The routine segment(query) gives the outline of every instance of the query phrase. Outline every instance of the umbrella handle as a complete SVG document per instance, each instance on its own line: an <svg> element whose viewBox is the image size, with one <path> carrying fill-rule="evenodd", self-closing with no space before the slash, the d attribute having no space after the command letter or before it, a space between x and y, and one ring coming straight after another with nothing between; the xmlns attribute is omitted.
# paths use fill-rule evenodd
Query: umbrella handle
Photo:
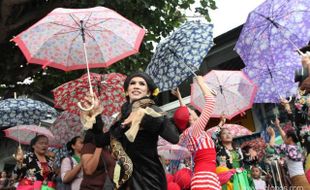
<svg viewBox="0 0 310 190"><path fill-rule="evenodd" d="M82 102L78 102L77 104L80 109L84 111L89 111L93 109L94 107L94 97L92 97L92 99L91 106L87 108L84 108L81 103Z"/></svg>

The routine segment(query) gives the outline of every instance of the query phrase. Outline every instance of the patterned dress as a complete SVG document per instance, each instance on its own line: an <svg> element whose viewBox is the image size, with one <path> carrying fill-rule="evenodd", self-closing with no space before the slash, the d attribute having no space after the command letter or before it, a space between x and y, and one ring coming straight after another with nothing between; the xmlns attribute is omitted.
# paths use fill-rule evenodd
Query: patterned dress
<svg viewBox="0 0 310 190"><path fill-rule="evenodd" d="M203 110L200 116L196 122L191 126L183 132L180 138L179 144L188 148L188 150L193 154L195 164L194 168L194 172L191 183L191 190L221 190L220 182L216 173L215 174L216 166L216 156L215 145L212 139L207 134L204 129L206 125L215 106L215 101L214 97L209 97L205 96L205 105Z"/></svg>

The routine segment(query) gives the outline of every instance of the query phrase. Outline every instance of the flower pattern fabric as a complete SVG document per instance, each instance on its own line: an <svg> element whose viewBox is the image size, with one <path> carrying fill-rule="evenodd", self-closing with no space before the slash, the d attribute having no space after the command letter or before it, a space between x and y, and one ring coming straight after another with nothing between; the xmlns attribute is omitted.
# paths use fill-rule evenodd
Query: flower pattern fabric
<svg viewBox="0 0 310 190"><path fill-rule="evenodd" d="M284 154L291 160L294 161L301 161L303 160L303 156L301 151L299 147L296 145L289 145L283 144L281 145L275 145L275 149L277 154L283 153Z"/></svg>
<svg viewBox="0 0 310 190"><path fill-rule="evenodd" d="M82 28L85 33L85 46L87 50L87 58L90 68L107 67L116 62L128 56L138 52L145 33L143 29L114 11L104 7L95 7L86 9L71 9L59 8L55 9L45 17L25 31L16 36L13 40L22 51L29 63L35 63L43 65L43 67L49 66L67 71L86 68L82 35Z"/></svg>
<svg viewBox="0 0 310 190"><path fill-rule="evenodd" d="M103 107L102 115L111 116L116 113L120 111L121 105L126 101L123 86L124 81L127 76L117 73L112 73L103 75L94 73L90 73L91 82L94 92L98 98L102 107ZM89 93L89 86L87 78L87 73L81 77L75 80L70 81L61 85L53 90L52 91L54 95L55 107L63 109L75 114L79 114L80 110L77 104L79 101L83 100L87 93Z"/></svg>
<svg viewBox="0 0 310 190"><path fill-rule="evenodd" d="M301 67L301 60L296 50L307 45L310 38L310 33L309 29L310 25L310 5L308 0L280 0L276 1L272 0L267 0L249 14L246 22L244 25L235 48L236 52L240 55L246 66L244 69L245 73L259 86L258 92L254 102L259 103L278 103L280 96L285 97L295 94L297 85L294 81L295 70Z"/></svg>
<svg viewBox="0 0 310 190"><path fill-rule="evenodd" d="M189 21L184 24L180 27L167 38L163 40L157 45L156 50L152 58L150 63L146 69L146 73L149 74L159 88L161 92L173 89L180 85L187 78L192 75L192 71L196 71L200 69L199 68L208 52L213 45L213 33L212 35L213 25L211 24L205 24L199 21Z"/></svg>
<svg viewBox="0 0 310 190"><path fill-rule="evenodd" d="M1 101L0 102L0 127L4 127L20 125L24 125L39 124L41 120L51 119L52 118L57 116L57 111L52 107L43 102L37 101L38 100L26 99L6 99Z"/></svg>

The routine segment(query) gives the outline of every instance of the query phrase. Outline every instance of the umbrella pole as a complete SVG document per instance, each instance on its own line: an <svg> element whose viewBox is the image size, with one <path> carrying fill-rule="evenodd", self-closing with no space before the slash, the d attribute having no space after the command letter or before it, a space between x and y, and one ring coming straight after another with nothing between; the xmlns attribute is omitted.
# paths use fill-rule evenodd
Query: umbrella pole
<svg viewBox="0 0 310 190"><path fill-rule="evenodd" d="M80 104L82 103L78 102L78 106L81 110L86 111L91 111L89 110L93 109L94 105L94 96L93 89L91 83L89 68L87 53L86 47L85 36L84 30L83 21L81 21L81 34L83 42L83 50L86 63L87 72L89 87L90 94L92 98L91 101L91 106L87 108L85 108Z"/></svg>

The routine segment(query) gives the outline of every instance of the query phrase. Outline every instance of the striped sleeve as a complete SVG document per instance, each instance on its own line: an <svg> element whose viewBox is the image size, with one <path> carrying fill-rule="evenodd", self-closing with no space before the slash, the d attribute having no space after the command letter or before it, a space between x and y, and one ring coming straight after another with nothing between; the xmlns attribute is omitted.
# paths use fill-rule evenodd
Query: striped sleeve
<svg viewBox="0 0 310 190"><path fill-rule="evenodd" d="M200 116L196 121L190 128L191 132L191 136L198 138L203 131L204 133L205 126L206 126L213 111L215 107L215 98L212 96L205 96L205 103L204 107Z"/></svg>

